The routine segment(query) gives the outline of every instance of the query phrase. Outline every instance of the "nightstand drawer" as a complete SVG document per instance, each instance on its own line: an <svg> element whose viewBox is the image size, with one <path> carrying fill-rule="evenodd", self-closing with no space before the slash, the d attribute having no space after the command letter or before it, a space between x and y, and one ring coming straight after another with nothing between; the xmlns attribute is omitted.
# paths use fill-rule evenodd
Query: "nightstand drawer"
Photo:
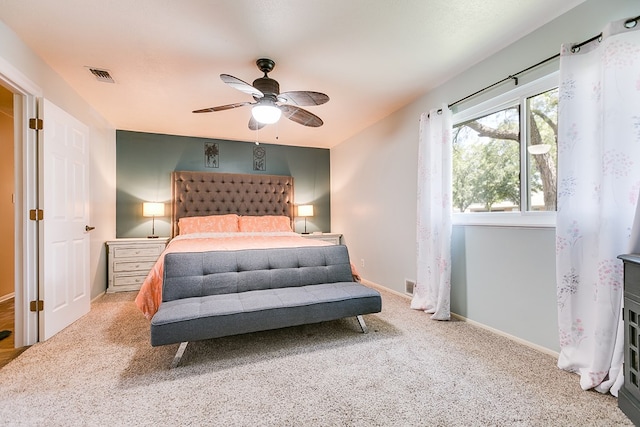
<svg viewBox="0 0 640 427"><path fill-rule="evenodd" d="M146 274L144 275L114 275L113 280L113 286L117 288L117 287L128 286L135 286L140 287L146 278Z"/></svg>
<svg viewBox="0 0 640 427"><path fill-rule="evenodd" d="M113 258L149 257L153 257L157 258L161 253L164 249L165 245L159 244L140 247L114 247L112 252Z"/></svg>
<svg viewBox="0 0 640 427"><path fill-rule="evenodd" d="M145 260L139 260L131 259L133 260L119 261L115 261L113 264L113 272L123 272L127 271L132 272L142 271L148 273L151 269L155 263L155 259Z"/></svg>

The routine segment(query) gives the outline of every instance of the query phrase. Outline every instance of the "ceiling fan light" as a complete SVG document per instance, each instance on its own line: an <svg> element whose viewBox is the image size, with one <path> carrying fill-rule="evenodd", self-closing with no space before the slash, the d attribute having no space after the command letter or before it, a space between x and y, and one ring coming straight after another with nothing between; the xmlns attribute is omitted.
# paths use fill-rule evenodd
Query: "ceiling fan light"
<svg viewBox="0 0 640 427"><path fill-rule="evenodd" d="M277 122L280 118L282 113L280 109L275 105L271 104L259 104L252 107L252 115L255 120L260 123L265 124L272 124Z"/></svg>

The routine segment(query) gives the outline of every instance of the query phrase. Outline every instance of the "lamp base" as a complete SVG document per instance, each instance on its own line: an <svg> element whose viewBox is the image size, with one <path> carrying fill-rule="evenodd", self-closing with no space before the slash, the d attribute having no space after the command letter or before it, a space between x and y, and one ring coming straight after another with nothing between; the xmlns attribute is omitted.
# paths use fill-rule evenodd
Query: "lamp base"
<svg viewBox="0 0 640 427"><path fill-rule="evenodd" d="M303 233L300 234L306 235L311 234L307 232L303 232Z"/></svg>
<svg viewBox="0 0 640 427"><path fill-rule="evenodd" d="M154 235L151 235L147 236L147 238L157 238L160 236Z"/></svg>

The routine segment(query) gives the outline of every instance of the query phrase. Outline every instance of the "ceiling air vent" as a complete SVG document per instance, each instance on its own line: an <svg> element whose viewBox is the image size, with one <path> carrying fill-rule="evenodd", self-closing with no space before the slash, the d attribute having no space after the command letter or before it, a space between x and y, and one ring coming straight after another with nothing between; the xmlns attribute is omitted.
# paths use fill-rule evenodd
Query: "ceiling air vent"
<svg viewBox="0 0 640 427"><path fill-rule="evenodd" d="M108 70L99 69L95 68L88 67L91 73L95 76L98 81L110 83L115 83L114 79L113 79Z"/></svg>

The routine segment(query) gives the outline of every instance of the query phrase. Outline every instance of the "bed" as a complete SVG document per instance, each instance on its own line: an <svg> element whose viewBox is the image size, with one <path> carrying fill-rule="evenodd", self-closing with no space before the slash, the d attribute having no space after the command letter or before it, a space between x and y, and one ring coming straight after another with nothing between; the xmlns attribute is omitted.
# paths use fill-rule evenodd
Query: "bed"
<svg viewBox="0 0 640 427"><path fill-rule="evenodd" d="M251 249L283 248L330 245L331 243L315 239L307 239L293 231L294 208L293 195L293 178L289 176L263 175L178 171L172 173L172 201L171 205L172 239L145 279L135 300L137 306L147 319L151 319L162 302L162 285L164 257L166 253L220 251ZM353 264L352 271L355 279L360 280Z"/></svg>

